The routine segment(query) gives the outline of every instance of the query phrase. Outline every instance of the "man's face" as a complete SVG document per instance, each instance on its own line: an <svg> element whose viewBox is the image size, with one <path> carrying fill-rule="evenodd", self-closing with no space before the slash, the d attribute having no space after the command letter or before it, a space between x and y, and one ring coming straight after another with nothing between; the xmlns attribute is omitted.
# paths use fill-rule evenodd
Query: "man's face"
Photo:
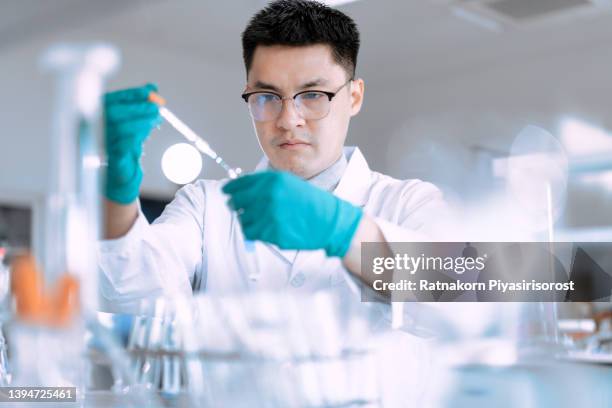
<svg viewBox="0 0 612 408"><path fill-rule="evenodd" d="M255 130L261 147L274 168L289 171L306 179L316 175L331 165L340 157L348 129L350 117L358 113L362 102L364 85L362 80L358 79L341 88L331 101L329 113L324 118L315 120L302 118L292 99L284 99L282 110L276 119L265 121L254 121ZM247 82L246 92L269 91L290 98L300 91L308 90L334 92L348 81L346 70L333 60L331 48L326 45L298 46L275 46L258 46L255 51Z"/></svg>

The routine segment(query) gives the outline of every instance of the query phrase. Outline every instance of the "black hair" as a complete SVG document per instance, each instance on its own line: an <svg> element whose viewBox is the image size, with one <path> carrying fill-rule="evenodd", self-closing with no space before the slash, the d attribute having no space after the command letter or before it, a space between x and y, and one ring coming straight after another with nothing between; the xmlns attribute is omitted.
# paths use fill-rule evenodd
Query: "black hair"
<svg viewBox="0 0 612 408"><path fill-rule="evenodd" d="M304 0L277 0L270 3L252 17L242 34L243 57L247 74L250 70L255 50L258 45L268 46L275 45L300 46L323 44L330 46L334 60L344 68L350 78L354 77L360 42L359 32L356 24L350 17L338 10L327 6L316 1Z"/></svg>

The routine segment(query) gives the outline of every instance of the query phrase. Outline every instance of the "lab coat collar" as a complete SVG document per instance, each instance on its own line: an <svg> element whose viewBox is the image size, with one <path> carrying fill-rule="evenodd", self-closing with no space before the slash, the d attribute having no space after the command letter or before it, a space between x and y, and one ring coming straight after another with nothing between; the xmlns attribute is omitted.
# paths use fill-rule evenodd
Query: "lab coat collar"
<svg viewBox="0 0 612 408"><path fill-rule="evenodd" d="M344 153L348 160L348 164L344 173L338 185L334 191L335 196L350 202L357 206L363 207L367 201L369 189L370 189L372 173L365 158L358 147L350 146L344 148Z"/></svg>

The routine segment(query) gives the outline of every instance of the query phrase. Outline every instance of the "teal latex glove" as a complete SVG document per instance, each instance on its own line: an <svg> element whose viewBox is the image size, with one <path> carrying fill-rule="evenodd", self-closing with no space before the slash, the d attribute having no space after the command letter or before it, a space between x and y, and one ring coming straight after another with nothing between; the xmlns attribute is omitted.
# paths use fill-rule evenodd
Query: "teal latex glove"
<svg viewBox="0 0 612 408"><path fill-rule="evenodd" d="M157 87L151 83L141 87L122 90L105 94L104 101L105 141L108 163L105 185L105 194L108 199L123 204L132 203L138 196L143 174L140 164L143 143L153 129L161 123L161 119L157 105L147 100L150 91L157 91Z"/></svg>
<svg viewBox="0 0 612 408"><path fill-rule="evenodd" d="M240 221L245 237L250 240L258 240L275 244L283 249L324 249L328 256L343 257L348 250L363 214L361 209L325 191L318 188L290 173L274 171L267 171L241 177L226 184L223 188L224 193L230 195L229 206L238 211Z"/></svg>

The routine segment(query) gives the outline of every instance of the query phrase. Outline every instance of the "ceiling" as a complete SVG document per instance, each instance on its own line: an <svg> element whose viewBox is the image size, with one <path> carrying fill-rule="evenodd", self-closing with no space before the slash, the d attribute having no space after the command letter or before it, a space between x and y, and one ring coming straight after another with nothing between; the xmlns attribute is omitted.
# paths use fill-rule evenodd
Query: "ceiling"
<svg viewBox="0 0 612 408"><path fill-rule="evenodd" d="M425 81L449 74L456 75L461 71L481 70L485 67L510 63L530 57L541 57L574 49L600 47L606 45L612 34L612 14L603 9L601 13L561 20L556 24L544 24L525 27L509 27L501 32L494 32L456 16L452 6L462 1L444 0L362 0L340 6L357 21L362 32L361 71L363 75L375 72L380 76L406 81ZM3 49L21 46L32 39L65 35L73 31L93 36L102 35L106 38L119 38L205 59L234 62L240 54L239 34L250 16L264 4L264 0L203 1L199 0L54 0L50 1L30 0L4 0L0 6L0 56Z"/></svg>

